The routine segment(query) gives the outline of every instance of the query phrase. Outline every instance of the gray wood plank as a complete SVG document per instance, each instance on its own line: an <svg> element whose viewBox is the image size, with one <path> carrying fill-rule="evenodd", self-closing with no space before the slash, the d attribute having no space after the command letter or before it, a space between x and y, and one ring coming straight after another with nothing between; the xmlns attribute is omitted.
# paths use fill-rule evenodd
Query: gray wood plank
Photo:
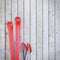
<svg viewBox="0 0 60 60"><path fill-rule="evenodd" d="M0 0L0 60L2 60L3 54L4 54L3 51L4 47L3 46L3 39L4 35L1 34L5 31L4 30L3 31L4 27L2 19L2 1Z"/></svg>
<svg viewBox="0 0 60 60"><path fill-rule="evenodd" d="M42 58L42 50L43 52L42 47L42 0L37 0L37 24L36 22L37 26L37 47L36 45L37 49L37 60L42 60L43 56Z"/></svg>
<svg viewBox="0 0 60 60"><path fill-rule="evenodd" d="M1 4L2 2L2 9L1 14L2 12L1 16L2 24L1 23L2 29L2 35L1 33L2 39L2 54L1 58L2 56L1 60L4 60L5 54L5 2L6 1L2 0Z"/></svg>
<svg viewBox="0 0 60 60"><path fill-rule="evenodd" d="M23 53L21 44L23 41L23 0L18 0L18 15L21 19L21 26L20 35L21 33L20 38L20 60L23 60Z"/></svg>
<svg viewBox="0 0 60 60"><path fill-rule="evenodd" d="M20 18L21 16L21 29L20 33L21 31L21 37L20 35L21 39L21 44L24 40L24 42L28 42L29 44L31 42L33 52L31 53L31 57L29 53L28 54L26 60L43 60L41 59L46 60L60 60L60 42L59 44L60 40L59 41L60 37L60 19L59 21L60 17L60 0L56 0L56 1L54 0L42 0L44 1L40 0L5 0L7 1L3 0L0 0L0 60L4 60L5 59L4 57L5 49L4 51L5 47L5 32L6 34L6 60L10 60L10 54L9 50L10 52L9 44L9 40L7 26L6 27L6 33L5 30L5 14L6 13L6 23L9 21L12 21L13 22L14 30L14 41L15 39L15 22L14 18L18 15ZM22 50L20 51L21 53L21 60L23 60ZM5 6L6 7L6 11L6 12L5 13ZM5 5L5 1L6 2L6 6ZM55 55L56 52L56 57ZM53 2L55 1L55 3ZM49 11L48 9L49 7ZM31 33L31 37L30 35ZM55 40L56 38L56 42Z"/></svg>
<svg viewBox="0 0 60 60"><path fill-rule="evenodd" d="M23 0L18 0L18 15L21 19L21 32L20 30L21 36L21 42L23 42Z"/></svg>
<svg viewBox="0 0 60 60"><path fill-rule="evenodd" d="M29 43L30 43L30 0L24 0L24 42ZM26 60L32 60L30 58L30 54L28 52L27 55Z"/></svg>
<svg viewBox="0 0 60 60"><path fill-rule="evenodd" d="M17 17L17 0L12 0L11 5L12 3L12 16L13 28L13 32L14 34L13 33L14 37L14 41L16 41L15 29L15 17Z"/></svg>
<svg viewBox="0 0 60 60"><path fill-rule="evenodd" d="M43 60L48 60L48 0L43 0Z"/></svg>
<svg viewBox="0 0 60 60"><path fill-rule="evenodd" d="M49 46L48 44L49 51L48 55L49 53L48 58L50 60L55 60L55 55L54 57L55 52L54 47L54 0L49 0L49 17L48 18L49 22L47 23L49 23L48 28L49 26L48 34L49 32L49 40L48 38L49 42Z"/></svg>
<svg viewBox="0 0 60 60"><path fill-rule="evenodd" d="M1 20L0 18L0 24L3 24L2 23L2 15L1 17L2 13L2 3L1 5L2 1L0 0L0 16ZM1 37L2 31L2 26L0 25L0 32L1 30L0 35L0 48L2 48L1 45L2 41L1 43L2 39Z"/></svg>
<svg viewBox="0 0 60 60"><path fill-rule="evenodd" d="M25 0L24 3L24 35L25 33L24 37L25 41L24 39L25 42L29 42L29 21L30 23L29 19L30 21L29 16L29 0Z"/></svg>
<svg viewBox="0 0 60 60"><path fill-rule="evenodd" d="M60 60L60 42L59 44L60 40L60 0L56 0L56 60Z"/></svg>
<svg viewBox="0 0 60 60"><path fill-rule="evenodd" d="M33 52L31 54L31 60L36 60L36 0L31 0L31 43Z"/></svg>
<svg viewBox="0 0 60 60"><path fill-rule="evenodd" d="M7 0L5 1L6 3L6 23L9 21L11 21L11 0ZM6 60L10 60L10 48L9 45L10 47L9 43L9 39L8 35L7 24L6 26Z"/></svg>

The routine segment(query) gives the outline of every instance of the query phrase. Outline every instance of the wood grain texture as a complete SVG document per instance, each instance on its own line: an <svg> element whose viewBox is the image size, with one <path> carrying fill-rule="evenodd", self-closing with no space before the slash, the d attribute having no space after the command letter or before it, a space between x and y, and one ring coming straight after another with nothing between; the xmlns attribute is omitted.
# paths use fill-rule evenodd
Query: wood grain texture
<svg viewBox="0 0 60 60"><path fill-rule="evenodd" d="M24 40L22 39L24 39L23 36L23 30L24 32L23 27L24 24L23 23L24 18L22 17L24 16L23 11L24 11L23 8L24 10L23 5L23 0L18 0L18 10L17 8L18 12L18 15L21 19L21 27L20 34L21 32L20 39L20 59L23 60L22 56L23 58L23 54L21 53L23 53L22 49L21 44Z"/></svg>
<svg viewBox="0 0 60 60"><path fill-rule="evenodd" d="M36 60L36 0L31 0L31 44L33 52L31 54L31 60Z"/></svg>
<svg viewBox="0 0 60 60"><path fill-rule="evenodd" d="M60 3L60 0L56 0L56 60L60 60L60 42L59 44L60 40L60 5L59 7Z"/></svg>
<svg viewBox="0 0 60 60"><path fill-rule="evenodd" d="M3 19L2 16L3 18L2 13L3 15L2 8L3 10L2 5L2 1L0 0L0 60L3 60L4 58L4 20L1 19Z"/></svg>
<svg viewBox="0 0 60 60"><path fill-rule="evenodd" d="M5 21L5 2L6 1L2 0L1 5L2 3L2 12L1 10L2 16L1 14L2 20L1 18L2 22L2 25L1 23L2 27L2 35L1 33L2 37L2 53L1 60L4 60L5 58L5 29L6 31L5 24L6 24Z"/></svg>
<svg viewBox="0 0 60 60"><path fill-rule="evenodd" d="M16 35L14 34L16 34L15 30L16 32L15 25L15 17L17 17L17 0L12 0L11 4L12 6L11 5L12 17L11 17L13 24L13 29L14 41L16 44Z"/></svg>
<svg viewBox="0 0 60 60"><path fill-rule="evenodd" d="M49 33L48 38L49 42L47 43L49 43L48 48L49 52L48 55L48 59L51 60L55 60L54 56L55 58L54 51L55 53L54 47L54 43L55 45L54 40L54 0L49 0L49 7L48 5L49 10L48 15L49 13L48 17L49 15L48 20L49 20L48 23L49 23L48 28L49 28L48 31L48 35Z"/></svg>
<svg viewBox="0 0 60 60"><path fill-rule="evenodd" d="M43 60L48 60L48 0L43 0Z"/></svg>
<svg viewBox="0 0 60 60"><path fill-rule="evenodd" d="M5 10L6 14L4 15L6 15L5 19L6 17L6 23L9 21L11 21L11 0L7 0L6 1L5 0L6 4L5 8L6 6L6 12ZM6 25L6 48L5 46L6 50L6 60L10 60L10 48L9 45L10 47L9 43L9 39L8 35L7 24Z"/></svg>
<svg viewBox="0 0 60 60"><path fill-rule="evenodd" d="M24 0L24 42L27 43L25 44L30 43L30 0ZM26 60L32 60L30 58L30 54L28 52L27 55Z"/></svg>
<svg viewBox="0 0 60 60"><path fill-rule="evenodd" d="M26 60L60 60L60 39L59 41L60 37L60 0L0 0L0 60L10 60L10 54L9 50L10 50L9 46L9 42L8 33L7 26L5 26L8 21L12 21L13 23L14 29L13 27L14 31L14 43L15 41L15 17L17 16L21 17L21 30L20 32L21 34L20 39L21 37L20 42L21 40L20 47L20 59L23 60L23 56L22 53L23 53L21 48L21 44L24 40L25 43L30 43L32 47L32 52L30 56L29 52L26 58ZM6 51L6 56L5 54Z"/></svg>
<svg viewBox="0 0 60 60"><path fill-rule="evenodd" d="M2 1L0 0L0 24L2 24L2 15L1 17L2 13L1 14L2 11L2 3L1 5ZM3 33L0 33L0 39L1 37L0 44L0 50L1 48L1 40L2 42L1 34ZM0 31L2 32L2 27L0 27ZM0 55L1 55L1 54L0 53Z"/></svg>
<svg viewBox="0 0 60 60"><path fill-rule="evenodd" d="M43 19L42 21L43 17L42 15L44 14L42 14L43 10L42 8L43 4L42 0L37 0L37 9L36 7L37 11L37 22L36 20L37 27L36 25L37 29L36 27L37 33L37 37L36 44L37 42L36 46L37 44L36 48L37 46L37 52L36 50L37 54L37 60L42 60L43 59L42 54L43 50L42 49L43 44L42 46L43 41L42 38L43 40L42 34L43 36L42 32L42 28L43 24L42 26L43 22Z"/></svg>

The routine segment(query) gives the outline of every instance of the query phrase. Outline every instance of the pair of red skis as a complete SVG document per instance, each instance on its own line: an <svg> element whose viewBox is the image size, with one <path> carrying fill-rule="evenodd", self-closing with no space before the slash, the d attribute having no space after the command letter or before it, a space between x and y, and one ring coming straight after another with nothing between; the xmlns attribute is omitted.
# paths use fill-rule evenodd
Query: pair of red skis
<svg viewBox="0 0 60 60"><path fill-rule="evenodd" d="M14 47L13 34L13 23L12 22L8 22L7 24L9 37L10 45L10 56L11 60L16 60L14 59L19 60L19 55L20 47L19 49L20 45L20 42L19 44L20 40L20 31L21 21L20 17L16 17L15 20L15 22L16 26L15 24L16 28L16 59L15 56Z"/></svg>
<svg viewBox="0 0 60 60"><path fill-rule="evenodd" d="M20 17L16 17L15 20L16 32L16 53L15 55L14 48L14 43L13 39L14 41L13 34L13 23L11 22L7 22L8 32L10 45L10 60L19 60L19 56L20 48L20 33L21 21ZM24 57L23 55L24 60L25 60L25 58L28 50L31 54L32 50L32 49L30 45L31 44L27 44L27 45L24 43L22 43L22 44L23 53L25 49L26 51L26 53Z"/></svg>

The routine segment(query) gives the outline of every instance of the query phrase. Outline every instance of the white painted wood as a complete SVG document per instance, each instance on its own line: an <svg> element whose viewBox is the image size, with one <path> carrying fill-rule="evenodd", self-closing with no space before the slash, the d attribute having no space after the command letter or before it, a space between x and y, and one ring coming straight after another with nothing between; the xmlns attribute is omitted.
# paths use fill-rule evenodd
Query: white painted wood
<svg viewBox="0 0 60 60"><path fill-rule="evenodd" d="M29 43L30 43L30 0L24 0L24 42ZM27 60L32 60L30 58L30 54L28 52L26 59Z"/></svg>
<svg viewBox="0 0 60 60"><path fill-rule="evenodd" d="M21 26L20 35L21 33L20 38L20 60L23 60L23 53L21 44L23 41L23 0L18 0L18 15L21 19Z"/></svg>
<svg viewBox="0 0 60 60"><path fill-rule="evenodd" d="M21 31L21 37L20 35L21 39L21 44L23 41L27 43L27 42L30 43L31 41L32 49L31 57L29 53L28 52L27 59L25 60L60 60L60 39L59 41L60 37L60 19L59 21L60 17L60 0L55 0L57 1L53 0L42 0L44 1L40 0L5 0L7 1L3 0L0 0L0 60L5 60L4 56L5 52L5 45L4 47L5 43L5 32L6 34L6 60L10 60L9 44L9 40L7 27L7 25L5 29L5 20L7 24L8 21L12 21L13 22L14 30L14 41L15 39L15 22L14 18L18 15L20 18L21 16L21 29L20 33ZM20 51L21 53L21 60L23 60L22 50ZM6 5L5 7L5 3L6 1ZM6 6L6 10L5 12L5 8ZM5 15L6 16L6 20L5 17ZM5 31L6 28L6 33ZM31 28L31 32L30 30ZM30 35L31 33L31 37ZM56 42L55 40L56 38ZM5 14L6 12L6 15Z"/></svg>
<svg viewBox="0 0 60 60"><path fill-rule="evenodd" d="M48 60L48 0L43 0L43 60Z"/></svg>
<svg viewBox="0 0 60 60"><path fill-rule="evenodd" d="M0 53L2 53L1 60L4 60L5 54L5 2L6 1L2 0L1 4L2 2L2 9L1 14L2 12L1 16L2 24L1 23L2 29L2 35L1 33L2 39L2 45L1 43L2 48L2 52Z"/></svg>
<svg viewBox="0 0 60 60"><path fill-rule="evenodd" d="M1 5L2 1L0 0L0 24L2 24L2 19L1 14L2 16L2 3ZM2 41L1 43L2 39L1 37L2 29L2 25L0 25L0 32L1 30L0 35L0 47L1 49L1 45Z"/></svg>
<svg viewBox="0 0 60 60"><path fill-rule="evenodd" d="M54 52L55 52L54 47L54 0L49 0L49 18L48 16L49 24L48 23L49 31L48 29L49 36L49 40L48 38L49 42L48 48L49 50L49 52L48 55L49 53L48 57L49 59L47 60L55 60L54 57L55 59Z"/></svg>
<svg viewBox="0 0 60 60"><path fill-rule="evenodd" d="M31 0L31 44L33 52L31 54L31 60L36 60L36 0Z"/></svg>
<svg viewBox="0 0 60 60"><path fill-rule="evenodd" d="M14 42L16 40L15 29L15 17L17 17L17 0L12 0L11 5L12 3L12 16L13 28L13 32L14 34L13 33L14 37Z"/></svg>
<svg viewBox="0 0 60 60"><path fill-rule="evenodd" d="M42 47L42 0L37 0L37 60L42 60L42 50L43 52Z"/></svg>
<svg viewBox="0 0 60 60"><path fill-rule="evenodd" d="M6 23L9 21L11 21L11 0L7 0L5 1L6 3L6 7L5 5L6 9ZM6 60L10 60L10 48L9 45L10 47L9 43L9 39L8 35L7 24L6 25Z"/></svg>
<svg viewBox="0 0 60 60"><path fill-rule="evenodd" d="M60 60L60 42L59 44L60 40L60 0L56 0L56 60Z"/></svg>
<svg viewBox="0 0 60 60"><path fill-rule="evenodd" d="M18 15L21 19L21 32L20 30L21 36L21 42L23 42L23 0L18 0Z"/></svg>
<svg viewBox="0 0 60 60"><path fill-rule="evenodd" d="M2 19L2 1L0 0L0 60L2 60L3 57L4 59L3 53L4 55L3 51L4 47L3 46L3 41L4 35L2 33L4 32L3 28L4 30L4 27Z"/></svg>
<svg viewBox="0 0 60 60"><path fill-rule="evenodd" d="M24 40L25 42L29 42L29 25L30 21L29 16L29 0L25 0L24 3Z"/></svg>

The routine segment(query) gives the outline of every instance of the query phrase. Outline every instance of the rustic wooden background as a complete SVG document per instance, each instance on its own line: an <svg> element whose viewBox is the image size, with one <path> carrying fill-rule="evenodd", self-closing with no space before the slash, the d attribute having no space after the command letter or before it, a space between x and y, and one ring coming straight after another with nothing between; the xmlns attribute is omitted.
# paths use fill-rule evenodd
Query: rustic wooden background
<svg viewBox="0 0 60 60"><path fill-rule="evenodd" d="M9 41L7 28L6 24L8 21L12 21L14 26L14 28L15 28L14 19L17 15L21 17L21 32L20 30L21 34L21 42L24 42L22 41L30 43L32 45L32 49L33 51L30 56L29 52L26 59L27 60L60 60L60 0L0 0L0 60L10 60L10 56L9 51L10 50L9 47ZM22 49L21 51L21 60L22 60ZM14 38L15 36L15 30L14 31ZM15 38L14 39L15 41Z"/></svg>

